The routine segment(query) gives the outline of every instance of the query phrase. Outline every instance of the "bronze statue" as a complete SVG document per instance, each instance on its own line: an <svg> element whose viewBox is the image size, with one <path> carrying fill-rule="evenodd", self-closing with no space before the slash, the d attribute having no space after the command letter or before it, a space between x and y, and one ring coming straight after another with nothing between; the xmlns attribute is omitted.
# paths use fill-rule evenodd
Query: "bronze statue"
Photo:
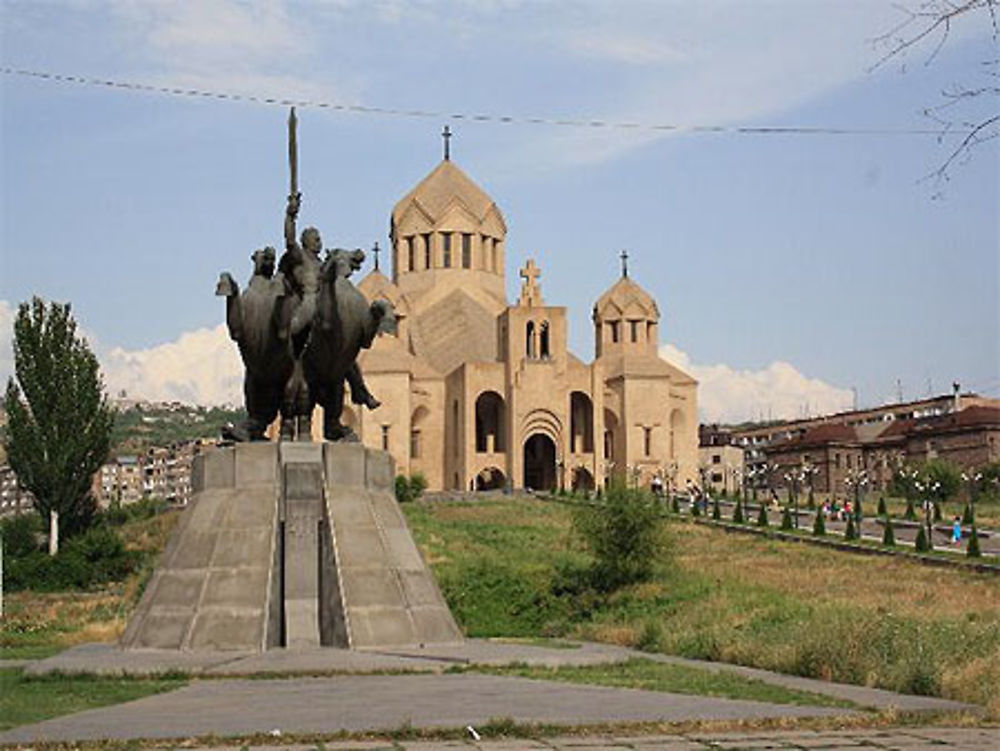
<svg viewBox="0 0 1000 751"><path fill-rule="evenodd" d="M229 272L221 273L215 294L227 297L227 322L231 338L237 342L246 370L243 388L248 418L238 426L224 429L224 437L240 441L265 439L264 431L280 412L282 419L281 438L310 440L312 411L317 402L324 407L324 436L330 440L359 440L340 423L345 379L350 386L352 402L375 410L381 404L368 390L356 360L360 349L370 347L377 332L395 331L396 319L390 303L381 300L369 305L348 277L363 266L364 251L336 249L321 262L322 238L315 227L304 229L299 242L294 235L302 197L297 188L296 120L293 107L289 120L289 150L291 182L284 223L285 249L275 271L275 249L268 247L253 253L254 274L242 295Z"/></svg>

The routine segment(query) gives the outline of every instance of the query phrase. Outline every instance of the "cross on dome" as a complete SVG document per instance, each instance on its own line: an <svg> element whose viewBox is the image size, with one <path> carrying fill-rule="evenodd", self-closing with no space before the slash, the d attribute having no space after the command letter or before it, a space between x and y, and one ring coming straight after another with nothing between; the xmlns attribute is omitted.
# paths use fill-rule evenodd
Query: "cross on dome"
<svg viewBox="0 0 1000 751"><path fill-rule="evenodd" d="M529 307L543 304L540 288L536 279L541 275L540 269L536 265L533 259L528 259L524 267L519 271L519 275L524 279L522 286L520 300L520 304Z"/></svg>
<svg viewBox="0 0 1000 751"><path fill-rule="evenodd" d="M445 125L441 135L444 141L444 160L449 161L450 159L450 140L453 135L448 125Z"/></svg>

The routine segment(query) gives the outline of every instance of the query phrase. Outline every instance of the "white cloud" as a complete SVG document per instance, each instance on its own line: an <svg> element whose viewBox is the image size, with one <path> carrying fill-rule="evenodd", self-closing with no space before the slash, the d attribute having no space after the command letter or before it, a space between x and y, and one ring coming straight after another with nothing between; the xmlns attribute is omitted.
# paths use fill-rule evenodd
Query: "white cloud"
<svg viewBox="0 0 1000 751"><path fill-rule="evenodd" d="M700 365L692 363L688 355L674 346L667 344L660 346L659 355L699 380L698 399L700 416L703 422L735 423L763 418L792 419L803 417L805 412L809 414L824 414L849 409L853 400L852 392L832 385L821 380L807 377L786 361L776 361L761 370L737 370L726 364Z"/></svg>
<svg viewBox="0 0 1000 751"><path fill-rule="evenodd" d="M242 381L243 367L236 346L230 339L225 324L214 327L183 333L177 340L146 349L131 351L115 348L105 355L99 355L108 390L112 395L124 390L130 397L157 401L176 401L204 405L242 403Z"/></svg>

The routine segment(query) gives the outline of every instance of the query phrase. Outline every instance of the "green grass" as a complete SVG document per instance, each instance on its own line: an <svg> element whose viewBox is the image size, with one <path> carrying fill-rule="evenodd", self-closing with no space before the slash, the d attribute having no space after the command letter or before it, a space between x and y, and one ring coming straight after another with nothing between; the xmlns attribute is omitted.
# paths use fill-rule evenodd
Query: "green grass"
<svg viewBox="0 0 1000 751"><path fill-rule="evenodd" d="M783 704L838 707L856 709L854 703L817 694L789 689L731 673L663 663L647 659L633 659L622 663L575 667L554 668L530 666L488 667L474 667L470 671L500 675L508 675L533 679L646 690Z"/></svg>
<svg viewBox="0 0 1000 751"><path fill-rule="evenodd" d="M185 686L185 681L172 679L123 679L67 676L58 676L31 678L18 669L0 669L0 731L43 720L88 709L121 703Z"/></svg>
<svg viewBox="0 0 1000 751"><path fill-rule="evenodd" d="M477 637L578 638L640 647L648 651L740 664L795 675L968 701L986 706L991 716L1000 717L1000 590L995 576L920 565L910 560L848 555L835 550L731 533L677 519L666 522L673 556L647 581L607 593L594 592L585 577L592 560L571 533L571 508L525 497L475 503L438 503L406 507L410 525L434 570L445 597L466 634Z"/></svg>
<svg viewBox="0 0 1000 751"><path fill-rule="evenodd" d="M0 647L0 660L43 659L62 651L62 647L58 645L47 643L41 643L37 644L25 644L14 646Z"/></svg>

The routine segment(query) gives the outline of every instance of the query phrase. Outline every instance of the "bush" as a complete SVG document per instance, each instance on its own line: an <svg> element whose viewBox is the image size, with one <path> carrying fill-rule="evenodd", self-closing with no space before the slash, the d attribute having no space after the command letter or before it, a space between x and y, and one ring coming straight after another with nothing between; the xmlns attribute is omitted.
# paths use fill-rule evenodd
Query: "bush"
<svg viewBox="0 0 1000 751"><path fill-rule="evenodd" d="M916 516L913 499L908 497L904 514L904 519L908 521L916 521Z"/></svg>
<svg viewBox="0 0 1000 751"><path fill-rule="evenodd" d="M792 530L794 527L790 508L786 506L783 511L780 528L786 531Z"/></svg>
<svg viewBox="0 0 1000 751"><path fill-rule="evenodd" d="M759 507L759 511L757 519L757 526L760 527L765 528L769 526L766 504L761 503Z"/></svg>
<svg viewBox="0 0 1000 751"><path fill-rule="evenodd" d="M888 514L887 508L884 497L879 496L879 499L877 509L877 514L880 516L887 516Z"/></svg>
<svg viewBox="0 0 1000 751"><path fill-rule="evenodd" d="M426 478L420 473L415 473L408 478L400 473L395 479L395 495L398 502L403 503L418 500L426 489L427 485Z"/></svg>
<svg viewBox="0 0 1000 751"><path fill-rule="evenodd" d="M915 542L915 550L918 552L925 552L930 551L932 547L927 535L925 525L921 524L918 530Z"/></svg>
<svg viewBox="0 0 1000 751"><path fill-rule="evenodd" d="M110 582L120 581L137 569L143 558L143 553L127 550L121 537L110 527L100 526L68 540L56 556L49 556L46 552L35 550L21 556L7 559L5 569L5 586L13 591L29 589L39 591L85 590Z"/></svg>
<svg viewBox="0 0 1000 751"><path fill-rule="evenodd" d="M673 495L671 501L671 509L672 513L679 514L680 512L680 504L678 495Z"/></svg>
<svg viewBox="0 0 1000 751"><path fill-rule="evenodd" d="M734 507L732 518L733 523L741 524L744 523L744 519L742 503L738 499Z"/></svg>
<svg viewBox="0 0 1000 751"><path fill-rule="evenodd" d="M41 550L45 532L41 517L35 513L27 513L8 518L0 521L0 535L3 541L3 550L5 559L21 557Z"/></svg>
<svg viewBox="0 0 1000 751"><path fill-rule="evenodd" d="M826 534L825 521L825 517L822 509L818 509L815 516L813 527L813 535L818 536L823 536Z"/></svg>
<svg viewBox="0 0 1000 751"><path fill-rule="evenodd" d="M697 517L701 516L701 502L696 498L691 505L691 517Z"/></svg>
<svg viewBox="0 0 1000 751"><path fill-rule="evenodd" d="M859 528L863 517L863 510L862 501L859 495L855 506L853 514L856 523Z"/></svg>
<svg viewBox="0 0 1000 751"><path fill-rule="evenodd" d="M646 580L653 574L656 565L666 553L666 544L656 502L641 490L626 488L623 484L615 483L608 490L604 504L578 507L574 520L574 526L595 559L590 575L593 586L600 591L612 591L628 584Z"/></svg>
<svg viewBox="0 0 1000 751"><path fill-rule="evenodd" d="M977 530L975 524L973 524L969 535L967 546L967 556L971 558L976 558L981 557L982 553L981 553Z"/></svg>
<svg viewBox="0 0 1000 751"><path fill-rule="evenodd" d="M961 523L964 526L971 526L974 522L974 515L971 504L967 503L964 508L962 516Z"/></svg>
<svg viewBox="0 0 1000 751"><path fill-rule="evenodd" d="M891 519L892 518L886 517L882 541L882 544L888 547L895 547L895 542L894 531Z"/></svg>
<svg viewBox="0 0 1000 751"><path fill-rule="evenodd" d="M712 519L716 521L721 521L721 510L718 498L716 498L713 503Z"/></svg>
<svg viewBox="0 0 1000 751"><path fill-rule="evenodd" d="M853 513L847 516L847 523L844 536L846 540L855 540L859 538L858 530L855 524Z"/></svg>

